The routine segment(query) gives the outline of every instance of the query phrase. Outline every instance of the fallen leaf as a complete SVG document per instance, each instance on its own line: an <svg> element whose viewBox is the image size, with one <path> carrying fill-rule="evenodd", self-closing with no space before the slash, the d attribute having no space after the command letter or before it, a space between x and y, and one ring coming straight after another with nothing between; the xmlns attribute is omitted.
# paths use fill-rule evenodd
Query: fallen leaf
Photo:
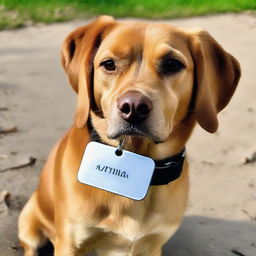
<svg viewBox="0 0 256 256"><path fill-rule="evenodd" d="M256 162L256 151L253 152L249 155L251 156L245 157L243 158L241 162L243 163L241 164L248 164Z"/></svg>
<svg viewBox="0 0 256 256"><path fill-rule="evenodd" d="M9 128L0 128L0 134L4 134L17 132L18 130L16 126Z"/></svg>
<svg viewBox="0 0 256 256"><path fill-rule="evenodd" d="M247 256L238 250L240 249L238 249L234 248L230 251L234 254L240 256Z"/></svg>
<svg viewBox="0 0 256 256"><path fill-rule="evenodd" d="M18 165L5 168L5 169L0 170L0 173L6 172L12 170L20 169L28 166L33 166L36 162L37 159L33 157L29 157L28 162Z"/></svg>

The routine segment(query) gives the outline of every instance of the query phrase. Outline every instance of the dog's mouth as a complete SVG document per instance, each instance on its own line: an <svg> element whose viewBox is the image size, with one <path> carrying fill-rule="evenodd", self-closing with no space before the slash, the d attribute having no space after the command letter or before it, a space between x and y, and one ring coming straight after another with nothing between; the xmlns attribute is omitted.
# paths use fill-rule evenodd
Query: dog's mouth
<svg viewBox="0 0 256 256"><path fill-rule="evenodd" d="M108 134L109 139L118 139L119 137L128 136L137 137L146 138L153 141L155 143L160 143L162 142L158 137L154 135L144 126L128 124L121 124L116 131L109 135Z"/></svg>

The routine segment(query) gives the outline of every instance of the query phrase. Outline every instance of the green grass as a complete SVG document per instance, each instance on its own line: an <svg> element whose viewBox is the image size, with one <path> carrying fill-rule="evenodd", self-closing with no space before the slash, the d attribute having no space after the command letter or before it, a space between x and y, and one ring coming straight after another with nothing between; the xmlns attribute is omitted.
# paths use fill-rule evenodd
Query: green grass
<svg viewBox="0 0 256 256"><path fill-rule="evenodd" d="M156 19L165 18L185 17L199 15L228 12L239 12L247 10L256 10L256 0L86 0L4 0L0 0L0 29L15 28L20 27L28 23L36 23L40 22L44 23L48 23L65 21L77 18L84 18L104 14L112 15L116 17L131 17L152 18Z"/></svg>

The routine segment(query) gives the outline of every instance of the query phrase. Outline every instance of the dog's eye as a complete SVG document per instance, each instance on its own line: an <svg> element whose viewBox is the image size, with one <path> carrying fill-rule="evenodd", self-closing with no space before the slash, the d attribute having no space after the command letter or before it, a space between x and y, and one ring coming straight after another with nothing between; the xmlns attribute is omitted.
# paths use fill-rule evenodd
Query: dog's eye
<svg viewBox="0 0 256 256"><path fill-rule="evenodd" d="M171 75L176 73L180 71L185 68L184 64L177 60L178 59L170 58L165 58L162 62L160 66L160 73L164 75Z"/></svg>
<svg viewBox="0 0 256 256"><path fill-rule="evenodd" d="M106 70L110 71L114 71L116 68L115 62L113 60L109 59L105 61L104 61L99 65L103 66Z"/></svg>

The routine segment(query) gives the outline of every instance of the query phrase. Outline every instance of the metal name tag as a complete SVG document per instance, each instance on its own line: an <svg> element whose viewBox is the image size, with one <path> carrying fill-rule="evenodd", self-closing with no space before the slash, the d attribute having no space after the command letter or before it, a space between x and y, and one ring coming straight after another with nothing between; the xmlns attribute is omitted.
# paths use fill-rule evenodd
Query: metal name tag
<svg viewBox="0 0 256 256"><path fill-rule="evenodd" d="M124 150L120 156L116 155L117 148L99 143L95 142L91 142L87 145L78 173L78 178L79 182L95 187L120 195L137 200L141 200L146 196L154 170L155 164L151 158Z"/></svg>

